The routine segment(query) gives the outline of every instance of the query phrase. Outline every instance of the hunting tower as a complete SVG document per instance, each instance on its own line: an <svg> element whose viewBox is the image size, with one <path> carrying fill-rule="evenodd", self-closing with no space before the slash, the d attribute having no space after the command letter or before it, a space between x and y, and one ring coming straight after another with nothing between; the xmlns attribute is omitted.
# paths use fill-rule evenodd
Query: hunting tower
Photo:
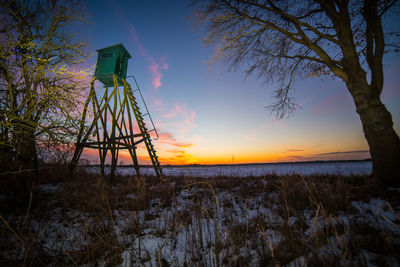
<svg viewBox="0 0 400 267"><path fill-rule="evenodd" d="M144 143L157 176L162 176L162 170L149 132L154 131L158 140L158 134L144 100L135 77L132 75L135 86L134 91L126 80L127 68L127 63L131 56L122 44L118 44L112 46L97 50L98 56L95 73L91 83L91 87L88 99L86 100L82 116L81 123L74 154L70 164L70 171L73 171L82 153L84 148L97 149L99 153L101 172L103 176L105 174L104 169L105 161L108 153L111 154L111 176L113 179L118 161L119 152L123 150L128 151L129 155L132 159L134 167L138 176L140 176L139 166L136 152L137 144ZM95 80L99 80L105 87L104 93L101 98L97 98L95 90ZM146 113L142 114L139 108L134 92L138 92ZM146 115L153 128L149 130L146 125L145 120ZM91 122L88 126L84 126L87 119ZM91 106L92 112L87 111Z"/></svg>

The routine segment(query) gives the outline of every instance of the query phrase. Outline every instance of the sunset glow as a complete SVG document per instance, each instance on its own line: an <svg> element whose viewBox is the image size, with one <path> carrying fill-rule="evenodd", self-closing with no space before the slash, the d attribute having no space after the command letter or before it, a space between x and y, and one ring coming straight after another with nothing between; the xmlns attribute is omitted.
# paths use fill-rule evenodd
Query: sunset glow
<svg viewBox="0 0 400 267"><path fill-rule="evenodd" d="M274 103L273 92L277 85L273 83L264 84L262 80L253 75L245 79L245 68L228 72L228 66L220 63L211 67L206 63L212 56L213 47L206 47L202 41L201 29L194 29L189 18L192 11L185 1L89 1L87 11L91 24L82 26L83 36L92 40L93 50L86 67L95 66L97 57L96 49L119 43L123 44L132 56L128 63L128 75L135 75L160 136L154 143L157 153L162 164L228 164L282 162L325 160L342 160L365 159L370 158L368 145L364 137L360 120L355 110L354 103L345 86L341 81L327 77L311 77L297 83L295 94L298 104L302 107L291 117L278 121L265 107ZM382 99L393 117L395 131L399 133L400 121L400 63L397 55L385 59L385 85ZM140 145L137 151L140 164L150 164L147 151ZM98 151L86 149L82 157L98 164ZM125 150L119 154L119 164L132 164L129 154ZM103 92L100 85L96 92ZM126 80L132 85L132 77Z"/></svg>

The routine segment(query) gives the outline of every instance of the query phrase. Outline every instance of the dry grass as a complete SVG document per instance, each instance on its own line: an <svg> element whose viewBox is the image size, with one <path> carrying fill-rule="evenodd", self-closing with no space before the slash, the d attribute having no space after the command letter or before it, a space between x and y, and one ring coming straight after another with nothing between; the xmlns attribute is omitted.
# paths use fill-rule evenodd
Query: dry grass
<svg viewBox="0 0 400 267"><path fill-rule="evenodd" d="M161 183L154 177L116 177L113 185L97 175L79 172L72 178L68 178L67 174L49 169L38 177L40 183L34 188L32 197L15 193L16 185L2 181L0 208L1 221L0 225L0 265L60 265L103 264L113 266L120 264L171 266L199 266L210 265L215 266L282 265L290 263L300 265L347 265L362 266L373 263L381 266L399 264L400 239L399 198L398 190L390 189L369 177L312 176L304 177L297 175L241 178L229 177L199 178L169 177L169 181ZM57 184L57 192L45 191L39 184ZM377 210L372 209L374 198L385 204ZM13 189L14 194L6 189Z"/></svg>

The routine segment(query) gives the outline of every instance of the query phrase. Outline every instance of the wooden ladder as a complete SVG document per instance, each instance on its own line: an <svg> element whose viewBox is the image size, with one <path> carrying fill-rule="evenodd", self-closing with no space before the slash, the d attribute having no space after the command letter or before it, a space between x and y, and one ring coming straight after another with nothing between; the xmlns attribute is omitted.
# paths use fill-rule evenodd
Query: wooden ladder
<svg viewBox="0 0 400 267"><path fill-rule="evenodd" d="M151 161L157 176L159 177L163 176L163 174L161 166L153 144L149 132L155 131L155 127L149 131L147 128L143 118L145 116L150 114L148 113L142 115L132 89L130 85L123 79L124 87L127 91L127 95L132 107L133 112L135 117L140 131L143 137L143 139L136 141L135 144L136 145L142 142L144 142L147 150L149 154Z"/></svg>
<svg viewBox="0 0 400 267"><path fill-rule="evenodd" d="M81 123L74 154L69 166L71 174L76 166L84 148L89 148L99 150L101 174L105 175L104 169L107 152L111 152L111 179L113 179L118 160L119 151L123 149L127 150L132 158L137 175L140 176L139 167L136 151L136 148L139 143L144 142L156 174L159 178L163 177L163 172L151 139L150 132L155 131L157 137L155 140L159 138L158 133L155 127L141 93L138 87L137 87L147 113L143 115L140 110L132 89L125 79L121 79L123 84L123 94L120 94L119 88L120 84L115 75L113 75L114 87L108 95L108 87L100 101L97 99L94 87L95 76L91 83L91 88L89 96L85 103L82 116ZM93 119L89 128L85 127L86 118L90 101L93 106ZM134 133L131 112L131 110L135 117L140 133ZM143 116L148 116L153 128L148 131ZM111 118L111 122L106 122L109 115ZM95 136L97 140L92 140L90 136ZM107 127L111 125L111 132Z"/></svg>

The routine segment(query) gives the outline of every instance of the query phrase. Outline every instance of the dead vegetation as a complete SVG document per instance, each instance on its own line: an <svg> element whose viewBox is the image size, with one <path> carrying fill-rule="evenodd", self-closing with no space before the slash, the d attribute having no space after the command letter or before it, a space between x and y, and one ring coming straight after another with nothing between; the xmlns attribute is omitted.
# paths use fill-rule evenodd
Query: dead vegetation
<svg viewBox="0 0 400 267"><path fill-rule="evenodd" d="M311 176L305 177L298 175L239 178L231 177L198 178L170 177L168 182L161 183L154 177L117 177L113 185L97 175L81 172L70 179L56 178L54 170L42 174L31 196L25 196L15 191L17 187L3 178L1 191L0 208L1 265L110 265L205 266L214 266L323 265L341 265L364 266L372 263L381 266L399 264L400 239L399 188L389 188L370 177Z"/></svg>

